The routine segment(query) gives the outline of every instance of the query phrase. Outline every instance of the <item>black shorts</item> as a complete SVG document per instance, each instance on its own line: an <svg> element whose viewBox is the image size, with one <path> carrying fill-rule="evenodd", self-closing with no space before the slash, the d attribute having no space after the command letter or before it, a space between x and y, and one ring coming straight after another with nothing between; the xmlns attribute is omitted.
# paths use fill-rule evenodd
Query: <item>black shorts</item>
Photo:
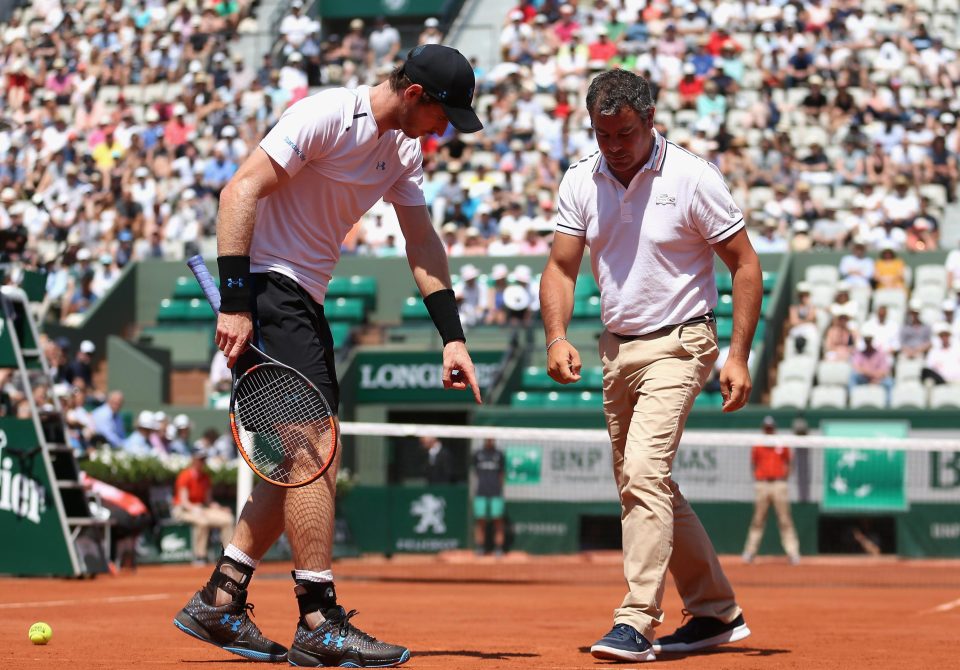
<svg viewBox="0 0 960 670"><path fill-rule="evenodd" d="M254 336L257 346L268 355L300 372L319 388L330 404L334 412L338 412L339 400L339 386L336 375L333 338L321 304L316 303L308 293L292 279L278 273L252 273L254 289Z"/></svg>

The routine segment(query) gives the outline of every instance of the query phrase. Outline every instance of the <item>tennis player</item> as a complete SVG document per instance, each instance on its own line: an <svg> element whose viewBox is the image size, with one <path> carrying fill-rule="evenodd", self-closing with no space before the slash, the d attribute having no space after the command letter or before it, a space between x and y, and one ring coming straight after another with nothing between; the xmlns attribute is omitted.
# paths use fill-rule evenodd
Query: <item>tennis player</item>
<svg viewBox="0 0 960 670"><path fill-rule="evenodd" d="M476 132L483 127L471 106L475 83L472 67L458 51L441 45L425 45L410 51L407 61L378 86L329 89L291 105L221 193L217 232L222 305L215 340L231 366L244 364L241 355L252 338L269 355L305 374L336 409L340 397L334 364L334 344L323 310L325 291L339 257L341 243L356 221L381 197L393 204L406 242L406 254L416 282L443 341L443 383L446 388L471 389L477 402L481 402L474 366L466 348L444 250L430 220L422 191L422 155L418 137L444 132L450 122L461 132ZM240 656L263 661L286 661L299 666L390 667L408 660L408 649L376 640L352 624L354 613L338 605L331 565L336 464L314 484L292 490L265 484L256 487L242 512L233 537L205 587L196 593L174 620L179 629ZM285 529L290 542L295 568L293 574L300 618L290 650L266 638L249 616L247 589L259 560Z"/></svg>
<svg viewBox="0 0 960 670"><path fill-rule="evenodd" d="M719 355L713 309L718 299L714 276L714 253L718 254L733 274L734 326L728 359L719 377L727 413L745 405L752 387L747 362L762 296L761 268L745 231L743 217L715 166L666 140L653 128L655 109L648 81L629 72L618 69L598 75L588 89L586 103L600 150L570 166L560 185L555 239L541 281L540 293L550 377L565 385L580 380L581 354L564 338L574 302L574 287L585 246L590 246L592 269L601 291L603 331L598 347L603 366L604 411L613 450L614 475L621 499L624 571L629 591L614 615L614 628L590 648L596 658L638 662L654 660L656 651L691 651L747 637L749 631L707 534L670 475L686 417ZM673 634L654 642L654 629L664 621L661 605L668 566L692 619Z"/></svg>

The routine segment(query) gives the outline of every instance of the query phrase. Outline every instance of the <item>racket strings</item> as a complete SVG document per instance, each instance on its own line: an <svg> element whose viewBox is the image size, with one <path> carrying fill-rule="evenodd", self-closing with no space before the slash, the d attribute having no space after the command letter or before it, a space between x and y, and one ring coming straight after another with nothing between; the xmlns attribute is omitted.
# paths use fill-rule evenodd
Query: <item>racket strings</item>
<svg viewBox="0 0 960 670"><path fill-rule="evenodd" d="M335 441L328 435L332 427L332 421L328 407L317 391L297 375L277 366L262 365L248 372L238 384L234 402L234 415L239 445L255 468L263 475L278 483L293 483L308 480L327 464Z"/></svg>

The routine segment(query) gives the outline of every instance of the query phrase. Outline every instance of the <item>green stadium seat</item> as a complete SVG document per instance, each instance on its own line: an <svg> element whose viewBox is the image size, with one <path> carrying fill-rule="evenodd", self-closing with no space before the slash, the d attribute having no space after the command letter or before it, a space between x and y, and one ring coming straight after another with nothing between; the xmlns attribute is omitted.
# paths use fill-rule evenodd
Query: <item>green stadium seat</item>
<svg viewBox="0 0 960 670"><path fill-rule="evenodd" d="M352 328L351 323L339 321L329 323L334 344L334 349L340 349L349 343L350 337L350 333Z"/></svg>
<svg viewBox="0 0 960 670"><path fill-rule="evenodd" d="M363 299L359 298L337 298L332 300L326 300L324 303L324 314L329 322L341 321L356 324L364 323L366 316L366 307Z"/></svg>
<svg viewBox="0 0 960 670"><path fill-rule="evenodd" d="M429 320L430 316L428 311L422 300L418 297L407 297L401 310L401 317L404 322L409 321Z"/></svg>
<svg viewBox="0 0 960 670"><path fill-rule="evenodd" d="M528 366L523 370L522 377L522 387L527 390L551 389L555 390L558 385L554 380L550 378L545 367L539 366Z"/></svg>
<svg viewBox="0 0 960 670"><path fill-rule="evenodd" d="M367 310L375 310L377 297L377 277L356 275L342 277L338 276L332 277L328 285L326 296L330 298L357 298L362 299Z"/></svg>
<svg viewBox="0 0 960 670"><path fill-rule="evenodd" d="M172 297L176 299L205 299L201 286L193 276L181 276L176 280Z"/></svg>
<svg viewBox="0 0 960 670"><path fill-rule="evenodd" d="M731 295L725 294L720 294L717 306L714 308L714 312L717 317L732 317L733 313L733 300Z"/></svg>
<svg viewBox="0 0 960 670"><path fill-rule="evenodd" d="M592 274L588 273L578 275L575 287L575 298L587 298L600 295L599 287L598 287Z"/></svg>
<svg viewBox="0 0 960 670"><path fill-rule="evenodd" d="M733 324L733 319L731 318L718 317L716 321L718 339L722 342L727 342L732 338Z"/></svg>
<svg viewBox="0 0 960 670"><path fill-rule="evenodd" d="M766 319L761 318L758 322L755 332L754 341L754 347L758 344L762 344L765 335L766 325Z"/></svg>
<svg viewBox="0 0 960 670"><path fill-rule="evenodd" d="M729 272L723 271L715 273L715 275L718 293L723 294L728 294L732 292L732 278Z"/></svg>
<svg viewBox="0 0 960 670"><path fill-rule="evenodd" d="M542 398L543 394L538 392L532 392L520 391L512 394L510 404L513 407L539 408L543 405Z"/></svg>
<svg viewBox="0 0 960 670"><path fill-rule="evenodd" d="M763 290L765 294L770 293L773 289L777 281L778 277L778 272L771 272L763 271L762 276Z"/></svg>
<svg viewBox="0 0 960 670"><path fill-rule="evenodd" d="M586 298L575 298L574 302L573 319L595 319L601 317L601 304L599 296L591 296Z"/></svg>
<svg viewBox="0 0 960 670"><path fill-rule="evenodd" d="M583 408L602 409L603 403L603 397L601 392L589 391L584 391L577 394L575 394L574 402L574 406L578 408Z"/></svg>
<svg viewBox="0 0 960 670"><path fill-rule="evenodd" d="M193 298L187 302L186 314L185 315L186 320L197 322L215 322L215 315L210 305L205 298Z"/></svg>
<svg viewBox="0 0 960 670"><path fill-rule="evenodd" d="M602 367L596 366L590 367L581 367L581 380L578 385L591 390L602 390L603 386L603 371Z"/></svg>
<svg viewBox="0 0 960 670"><path fill-rule="evenodd" d="M723 400L722 395L718 392L708 392L704 391L699 394L695 400L694 407L699 408L721 408L723 404Z"/></svg>
<svg viewBox="0 0 960 670"><path fill-rule="evenodd" d="M158 323L184 321L188 320L188 315L190 308L190 304L189 300L172 299L166 298L161 301L158 311L157 318Z"/></svg>

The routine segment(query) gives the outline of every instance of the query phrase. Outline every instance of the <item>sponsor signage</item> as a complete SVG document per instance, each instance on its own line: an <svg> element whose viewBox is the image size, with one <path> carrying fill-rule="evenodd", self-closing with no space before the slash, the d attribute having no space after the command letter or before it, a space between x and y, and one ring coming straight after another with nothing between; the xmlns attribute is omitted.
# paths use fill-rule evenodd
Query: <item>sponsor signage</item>
<svg viewBox="0 0 960 670"><path fill-rule="evenodd" d="M834 510L901 511L907 509L905 478L905 452L895 450L877 450L840 448L824 450L823 509ZM909 431L909 423L900 421L831 421L820 424L824 435L838 438L838 445L842 445L843 437L906 437Z"/></svg>
<svg viewBox="0 0 960 670"><path fill-rule="evenodd" d="M398 552L429 553L463 548L467 547L467 496L465 487L449 486L433 486L429 487L396 488L391 491L391 511L394 540L394 550Z"/></svg>
<svg viewBox="0 0 960 670"><path fill-rule="evenodd" d="M450 404L470 404L474 402L472 393L445 390L442 381L442 356L439 351L409 352L360 351L355 362L357 391L356 396L357 402L370 404L415 403ZM503 364L503 352L478 350L471 353L480 387L484 390L489 389L497 379Z"/></svg>

